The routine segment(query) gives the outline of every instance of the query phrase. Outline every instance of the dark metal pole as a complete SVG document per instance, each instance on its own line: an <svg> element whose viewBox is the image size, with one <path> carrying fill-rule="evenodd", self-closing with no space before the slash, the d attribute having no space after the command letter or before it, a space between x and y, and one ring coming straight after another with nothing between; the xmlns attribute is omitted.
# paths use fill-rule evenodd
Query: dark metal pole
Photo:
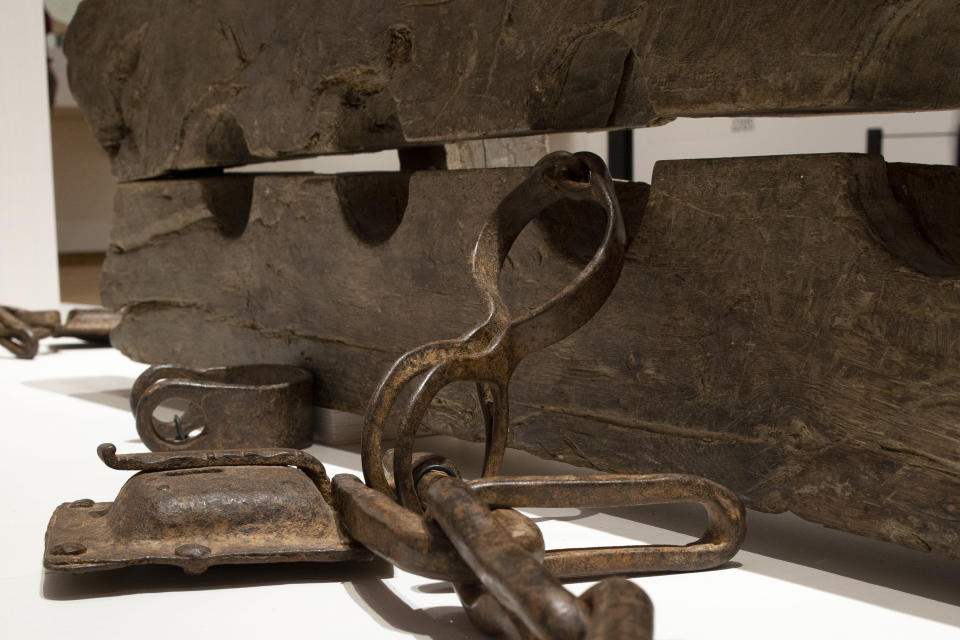
<svg viewBox="0 0 960 640"><path fill-rule="evenodd" d="M883 132L883 128L869 128L867 131L867 154L882 155Z"/></svg>
<svg viewBox="0 0 960 640"><path fill-rule="evenodd" d="M608 131L608 163L611 176L616 179L633 180L633 141L632 130Z"/></svg>
<svg viewBox="0 0 960 640"><path fill-rule="evenodd" d="M955 160L955 164L960 167L960 124L958 124L956 135L956 143L955 154L956 152Z"/></svg>

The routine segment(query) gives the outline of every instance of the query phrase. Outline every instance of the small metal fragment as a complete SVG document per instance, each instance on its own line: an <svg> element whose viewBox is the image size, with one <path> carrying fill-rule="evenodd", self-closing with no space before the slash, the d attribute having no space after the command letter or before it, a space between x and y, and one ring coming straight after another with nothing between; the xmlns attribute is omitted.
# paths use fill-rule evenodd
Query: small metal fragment
<svg viewBox="0 0 960 640"><path fill-rule="evenodd" d="M12 307L0 306L0 344L19 358L31 359L38 353L39 340L48 337L74 337L98 344L109 345L109 333L119 323L120 314L103 308L73 309L68 314L66 322L62 323L59 311L29 311Z"/></svg>
<svg viewBox="0 0 960 640"><path fill-rule="evenodd" d="M251 365L194 370L176 365L156 365L143 372L134 384L130 398L131 407L136 417L138 433L146 446L153 451L190 450L253 447L280 447L303 448L310 446L313 442L310 415L313 393L313 377L308 370L286 365ZM185 402L188 408L182 415L174 415L172 421L161 420L154 413L163 403L175 400Z"/></svg>
<svg viewBox="0 0 960 640"><path fill-rule="evenodd" d="M54 555L64 555L69 556L85 554L87 550L83 544L72 542L65 542L56 545L50 549L50 553Z"/></svg>
<svg viewBox="0 0 960 640"><path fill-rule="evenodd" d="M195 544L185 544L175 548L175 555L186 558L200 558L208 555L211 553L211 549L205 545Z"/></svg>

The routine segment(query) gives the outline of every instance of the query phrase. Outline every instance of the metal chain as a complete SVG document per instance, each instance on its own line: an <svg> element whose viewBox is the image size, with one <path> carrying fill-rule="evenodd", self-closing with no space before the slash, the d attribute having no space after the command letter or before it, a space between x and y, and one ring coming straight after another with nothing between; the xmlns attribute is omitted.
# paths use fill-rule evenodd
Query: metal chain
<svg viewBox="0 0 960 640"><path fill-rule="evenodd" d="M734 493L705 479L681 475L626 475L499 478L495 476L501 467L509 430L508 387L513 371L524 356L564 339L590 319L606 301L619 276L625 255L626 233L610 176L602 160L593 154L558 152L541 159L524 182L507 195L481 231L472 256L473 279L488 308L485 321L458 339L444 340L418 347L399 358L378 386L368 406L362 438L362 461L366 487L352 476L338 475L332 481L334 505L347 532L371 551L409 572L452 581L471 619L482 629L518 638L651 638L652 604L642 589L623 578L606 578L577 599L558 580L655 571L693 571L722 565L737 551L745 534L743 505ZM598 204L607 218L603 240L585 269L552 300L514 320L500 294L498 282L502 266L517 236L538 213L559 202L587 210ZM706 508L709 524L702 538L687 546L635 546L545 551L542 536L533 522L510 507L550 506L609 507L676 501L695 501ZM474 381L485 421L486 448L481 481L464 482L451 462L413 450L415 437L431 401L446 385L459 381ZM381 439L403 390L417 380L416 387L400 414L396 448L384 456Z"/></svg>
<svg viewBox="0 0 960 640"><path fill-rule="evenodd" d="M350 536L376 554L408 572L453 582L468 614L480 628L522 638L649 638L653 609L642 589L627 580L607 578L578 599L563 588L558 580L668 571L694 571L721 566L736 553L746 532L743 503L730 490L703 478L675 474L633 475L493 477L464 482L451 461L423 453L416 458L417 490L427 511L420 516L364 485L353 475L339 474L332 481L335 508ZM642 545L545 551L542 536L533 521L509 507L613 507L678 501L702 504L709 518L705 533L696 541L686 545Z"/></svg>

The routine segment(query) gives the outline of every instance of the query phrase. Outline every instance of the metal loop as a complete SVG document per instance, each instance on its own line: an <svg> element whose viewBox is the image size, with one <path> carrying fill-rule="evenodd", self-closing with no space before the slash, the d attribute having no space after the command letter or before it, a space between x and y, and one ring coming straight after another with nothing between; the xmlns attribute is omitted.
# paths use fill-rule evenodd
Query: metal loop
<svg viewBox="0 0 960 640"><path fill-rule="evenodd" d="M150 451L181 450L203 448L217 448L203 446L205 440L210 439L201 407L202 398L208 387L200 383L164 378L154 383L139 396L134 412L137 431L142 442ZM188 409L180 416L174 416L174 421L159 420L154 414L155 410L164 403L172 400L181 400L188 403ZM204 430L195 438L190 435L195 428Z"/></svg>
<svg viewBox="0 0 960 640"><path fill-rule="evenodd" d="M692 502L700 504L707 512L708 522L705 532L697 541L684 546L668 545L642 545L546 551L543 564L557 578L590 577L647 572L680 571L696 571L720 566L729 560L738 550L746 534L745 508L737 495L721 485L701 477L681 474L611 475L584 476L521 476L484 478L467 483L476 497L491 508L556 507L601 508L646 505L673 502Z"/></svg>
<svg viewBox="0 0 960 640"><path fill-rule="evenodd" d="M287 365L258 364L194 370L177 365L160 365L149 368L135 381L130 400L136 419L137 431L146 446L153 451L271 446L305 448L313 442L310 409L313 387L313 376L304 369ZM188 404L181 418L182 424L161 419L154 415L155 410L166 402L178 399Z"/></svg>

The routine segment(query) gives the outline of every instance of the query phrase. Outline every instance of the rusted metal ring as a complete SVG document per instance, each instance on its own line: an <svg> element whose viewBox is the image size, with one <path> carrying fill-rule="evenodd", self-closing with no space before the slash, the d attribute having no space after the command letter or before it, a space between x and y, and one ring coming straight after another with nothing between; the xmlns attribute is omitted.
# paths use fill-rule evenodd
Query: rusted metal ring
<svg viewBox="0 0 960 640"><path fill-rule="evenodd" d="M134 383L130 401L136 417L137 431L145 445L153 451L162 451L254 447L284 447L303 448L312 445L312 428L310 413L313 389L313 378L309 371L288 365L250 365L194 370L176 365L157 365L146 370ZM177 432L173 430L173 423L158 419L153 413L161 404L174 398L188 402L188 408L176 424ZM189 435L193 430L201 430L198 435Z"/></svg>
<svg viewBox="0 0 960 640"><path fill-rule="evenodd" d="M459 477L457 471L449 466L441 464L430 464L418 469L417 469L414 475L414 479L417 485L426 473L433 472L439 472L451 477Z"/></svg>
<svg viewBox="0 0 960 640"><path fill-rule="evenodd" d="M486 321L458 339L438 341L414 349L398 359L376 389L366 412L362 443L363 472L367 485L397 498L402 505L415 510L422 509L415 490L412 456L415 437L429 404L442 388L455 381L475 381L485 420L486 446L483 475L493 475L499 470L506 446L509 425L508 384L514 369L526 355L565 338L585 323L602 305L614 287L622 267L626 244L624 225L609 173L603 161L594 154L557 152L544 157L532 170L527 179L506 196L480 233L471 259L474 281L487 306ZM603 240L591 260L579 275L548 302L518 318L513 318L499 293L498 278L510 248L525 226L547 207L561 201L599 203L607 219ZM394 484L390 484L380 463L384 428L404 387L422 377L401 415L393 463Z"/></svg>

